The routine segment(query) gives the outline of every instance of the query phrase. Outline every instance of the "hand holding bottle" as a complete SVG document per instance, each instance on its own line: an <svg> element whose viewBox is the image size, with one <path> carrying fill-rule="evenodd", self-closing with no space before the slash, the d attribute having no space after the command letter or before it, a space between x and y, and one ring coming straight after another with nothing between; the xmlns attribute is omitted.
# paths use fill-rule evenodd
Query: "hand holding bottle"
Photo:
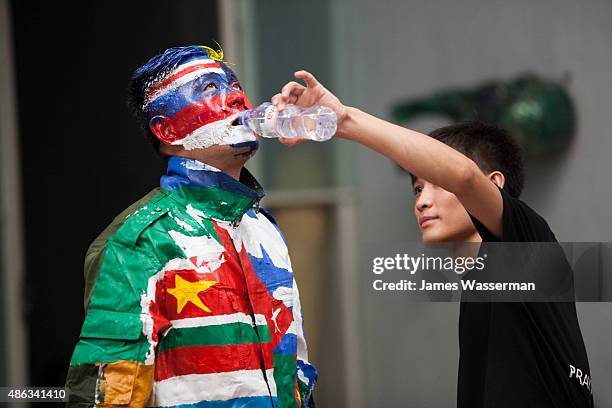
<svg viewBox="0 0 612 408"><path fill-rule="evenodd" d="M295 78L304 80L306 86L294 81L289 82L282 88L281 92L273 96L271 100L272 104L276 106L279 112L282 112L288 104L293 104L304 107L321 106L329 108L336 114L337 122L337 127L340 128L341 124L346 117L346 108L336 96L319 83L315 77L304 69L294 74ZM281 138L280 141L288 145L295 145L302 140Z"/></svg>

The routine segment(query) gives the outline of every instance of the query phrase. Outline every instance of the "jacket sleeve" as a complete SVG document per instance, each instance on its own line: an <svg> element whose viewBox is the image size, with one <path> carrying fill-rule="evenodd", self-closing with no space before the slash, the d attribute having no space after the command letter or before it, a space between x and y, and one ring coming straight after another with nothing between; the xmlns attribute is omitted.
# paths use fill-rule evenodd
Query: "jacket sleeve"
<svg viewBox="0 0 612 408"><path fill-rule="evenodd" d="M148 278L155 273L157 266L153 257L143 251L109 239L104 247L97 252L91 253L91 249L86 258L86 288L91 288L91 293L85 293L87 312L78 341L70 362L66 383L69 407L116 406L144 407L151 393L154 369L153 326L147 295Z"/></svg>
<svg viewBox="0 0 612 408"><path fill-rule="evenodd" d="M293 287L293 313L296 326L297 346L297 383L302 403L302 407L309 407L313 389L318 375L315 367L309 362L307 346L303 330L303 318L302 314L298 287L294 278Z"/></svg>

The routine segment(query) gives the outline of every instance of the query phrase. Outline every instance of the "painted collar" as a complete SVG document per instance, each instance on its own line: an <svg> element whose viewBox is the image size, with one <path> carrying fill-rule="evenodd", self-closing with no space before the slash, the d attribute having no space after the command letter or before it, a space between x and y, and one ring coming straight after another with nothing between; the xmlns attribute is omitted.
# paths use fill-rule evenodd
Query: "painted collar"
<svg viewBox="0 0 612 408"><path fill-rule="evenodd" d="M181 204L185 206L189 205L201 211L208 217L233 222L239 220L250 207L259 207L259 202L265 195L264 190L251 173L243 166L239 182L222 171L216 168L193 159L171 156L168 162L168 167L166 175L162 176L160 182L160 187Z"/></svg>

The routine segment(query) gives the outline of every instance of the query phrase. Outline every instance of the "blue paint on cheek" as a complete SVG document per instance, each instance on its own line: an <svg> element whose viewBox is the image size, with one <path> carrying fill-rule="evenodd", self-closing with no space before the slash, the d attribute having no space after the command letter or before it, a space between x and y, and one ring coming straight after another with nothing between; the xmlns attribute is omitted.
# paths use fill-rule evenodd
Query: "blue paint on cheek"
<svg viewBox="0 0 612 408"><path fill-rule="evenodd" d="M246 151L242 153L237 154L234 156L249 156L254 153L258 149L259 145L259 141L255 140L256 141L250 141L233 144L229 145L233 148L236 149L240 149L246 147L250 148Z"/></svg>

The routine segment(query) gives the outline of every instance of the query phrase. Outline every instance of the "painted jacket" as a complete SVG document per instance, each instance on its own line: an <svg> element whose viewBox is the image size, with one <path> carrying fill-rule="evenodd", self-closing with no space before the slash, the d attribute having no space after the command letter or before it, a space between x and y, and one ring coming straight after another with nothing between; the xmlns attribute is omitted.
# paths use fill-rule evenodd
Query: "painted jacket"
<svg viewBox="0 0 612 408"><path fill-rule="evenodd" d="M239 182L219 170L191 159L171 157L161 185L121 214L90 246L85 261L86 292L85 297L86 317L71 360L66 385L69 396L68 406L108 406L237 407L307 407L317 371L308 361L298 292L284 239L271 217L258 207L264 191L245 168Z"/></svg>

